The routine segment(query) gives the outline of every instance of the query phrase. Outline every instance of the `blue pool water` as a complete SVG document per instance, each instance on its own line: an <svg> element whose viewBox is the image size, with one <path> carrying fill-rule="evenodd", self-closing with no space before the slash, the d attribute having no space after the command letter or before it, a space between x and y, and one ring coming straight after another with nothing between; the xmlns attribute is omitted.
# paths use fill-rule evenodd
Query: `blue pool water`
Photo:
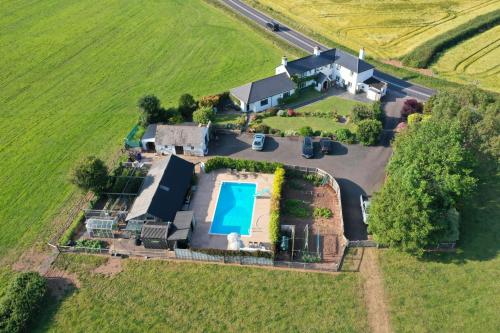
<svg viewBox="0 0 500 333"><path fill-rule="evenodd" d="M256 188L256 184L248 183L223 182L220 191L214 216L210 231L213 234L228 234L233 232L237 232L241 235L246 236L250 235L255 197Z"/></svg>

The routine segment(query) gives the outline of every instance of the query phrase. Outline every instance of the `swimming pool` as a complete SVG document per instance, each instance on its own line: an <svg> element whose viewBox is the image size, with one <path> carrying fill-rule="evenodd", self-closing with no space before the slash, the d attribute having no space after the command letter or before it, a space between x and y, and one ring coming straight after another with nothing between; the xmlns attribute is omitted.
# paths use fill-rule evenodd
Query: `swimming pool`
<svg viewBox="0 0 500 333"><path fill-rule="evenodd" d="M243 236L250 236L255 199L256 183L222 182L216 207L211 227L209 233L226 235L233 232L238 233Z"/></svg>

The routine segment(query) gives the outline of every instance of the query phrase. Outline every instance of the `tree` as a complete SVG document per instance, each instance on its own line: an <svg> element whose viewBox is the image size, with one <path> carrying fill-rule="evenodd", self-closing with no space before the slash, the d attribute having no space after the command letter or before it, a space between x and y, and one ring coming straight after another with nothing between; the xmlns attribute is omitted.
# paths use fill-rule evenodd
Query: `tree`
<svg viewBox="0 0 500 333"><path fill-rule="evenodd" d="M192 119L192 115L195 110L196 110L197 106L197 104L195 100L192 95L188 94L182 94L179 100L178 109L183 118L187 121L193 120Z"/></svg>
<svg viewBox="0 0 500 333"><path fill-rule="evenodd" d="M457 236L457 220L455 214L450 213L464 197L471 193L475 184L467 149L463 145L463 135L457 122L442 121L437 118L432 121L422 121L419 126L410 127L403 133L396 136L393 153L387 169L387 179L381 191L374 195L370 208L369 229L377 242L419 255L428 247Z"/></svg>
<svg viewBox="0 0 500 333"><path fill-rule="evenodd" d="M404 101L404 103L401 110L401 115L404 121L406 121L407 117L411 114L416 113L422 113L423 111L423 104L415 99L409 99Z"/></svg>
<svg viewBox="0 0 500 333"><path fill-rule="evenodd" d="M363 120L368 119L373 119L373 110L368 106L364 104L355 104L351 110L350 114L351 120L355 123L357 123Z"/></svg>
<svg viewBox="0 0 500 333"><path fill-rule="evenodd" d="M159 99L154 95L146 95L139 99L138 106L141 112L140 123L144 126L154 123L160 122L163 120L163 116L164 111L161 107L161 103Z"/></svg>
<svg viewBox="0 0 500 333"><path fill-rule="evenodd" d="M108 184L109 176L109 172L107 167L104 162L100 159L94 156L88 156L79 162L77 166L73 171L71 181L80 188L85 191L91 191L97 194L102 193L106 188Z"/></svg>
<svg viewBox="0 0 500 333"><path fill-rule="evenodd" d="M215 117L215 113L212 107L205 107L197 110L193 113L193 121L198 123L201 124L208 124L209 121L213 121Z"/></svg>
<svg viewBox="0 0 500 333"><path fill-rule="evenodd" d="M366 119L359 122L357 128L357 137L360 142L364 145L374 145L378 142L382 129L382 123L378 120L370 119Z"/></svg>
<svg viewBox="0 0 500 333"><path fill-rule="evenodd" d="M28 325L40 308L46 294L47 288L46 279L36 272L24 272L18 274L12 281L1 300L0 307L0 332L28 332Z"/></svg>

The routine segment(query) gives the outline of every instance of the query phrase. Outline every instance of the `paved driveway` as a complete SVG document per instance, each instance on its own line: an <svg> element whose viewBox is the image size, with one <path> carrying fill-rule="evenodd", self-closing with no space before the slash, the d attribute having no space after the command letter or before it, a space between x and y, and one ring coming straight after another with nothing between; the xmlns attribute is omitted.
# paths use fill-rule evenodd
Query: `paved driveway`
<svg viewBox="0 0 500 333"><path fill-rule="evenodd" d="M380 146L366 147L359 145L348 145L335 143L334 154L323 157L318 151L313 159L305 159L300 156L301 144L299 137L270 137L266 138L265 150L260 152L251 150L252 135L248 134L243 134L239 136L231 135L221 135L217 142L211 142L210 155L219 155L258 160L276 161L288 164L321 168L333 175L337 180L341 188L342 202L346 235L349 240L367 239L366 227L362 221L359 198L362 193L370 195L381 187L385 173L384 169L392 152L389 144L392 136L392 131L398 123L399 113L404 96L393 92L386 97L384 104L386 116L384 126L385 130Z"/></svg>

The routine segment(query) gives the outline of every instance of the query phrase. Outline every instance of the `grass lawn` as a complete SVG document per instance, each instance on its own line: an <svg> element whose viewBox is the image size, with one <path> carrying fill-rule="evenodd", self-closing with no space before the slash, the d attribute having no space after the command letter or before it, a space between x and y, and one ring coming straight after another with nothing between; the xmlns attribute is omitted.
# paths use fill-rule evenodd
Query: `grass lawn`
<svg viewBox="0 0 500 333"><path fill-rule="evenodd" d="M221 113L217 114L215 119L212 124L223 126L229 124L236 124L237 120L243 115L245 115L242 113L238 114L224 113Z"/></svg>
<svg viewBox="0 0 500 333"><path fill-rule="evenodd" d="M471 1L429 0L403 1L386 0L361 2L356 0L336 1L331 0L307 2L300 0L247 0L251 4L258 4L263 8L270 11L277 18L285 17L294 21L300 25L335 42L357 51L363 46L366 50L368 55L379 59L400 57L424 42L455 27L464 23L477 16L500 8L498 1L478 0Z"/></svg>
<svg viewBox="0 0 500 333"><path fill-rule="evenodd" d="M296 131L302 127L309 126L314 130L334 132L337 129L345 127L352 129L352 124L350 123L344 124L330 118L314 117L309 116L305 117L280 117L277 116L273 117L264 118L263 123L273 128L278 129L281 131L292 130ZM355 101L334 96L330 97L294 110L298 113L305 112L322 112L320 113L332 112L334 108L342 115L348 115L353 106L362 102Z"/></svg>
<svg viewBox="0 0 500 333"><path fill-rule="evenodd" d="M432 68L441 76L453 81L464 83L472 83L476 82L480 87L500 92L500 72L499 68L500 50L500 25L469 39L450 49L441 56Z"/></svg>
<svg viewBox="0 0 500 333"><path fill-rule="evenodd" d="M475 197L467 205L462 221L459 249L457 254L446 254L431 256L421 261L406 255L387 250L381 252L381 265L384 275L385 285L390 301L392 326L396 332L500 332L500 318L497 313L500 306L500 244L499 240L500 230L500 174L488 181L481 183Z"/></svg>
<svg viewBox="0 0 500 333"><path fill-rule="evenodd" d="M357 104L369 104L365 103L356 101L349 99L333 96L305 106L294 110L299 113L304 112L323 112L321 113L331 112L335 109L340 114L345 116L349 114L353 107Z"/></svg>
<svg viewBox="0 0 500 333"><path fill-rule="evenodd" d="M367 332L367 316L362 297L360 276L355 274L336 275L280 271L255 268L159 261L125 260L124 271L110 278L84 272L99 264L97 260L82 256L62 255L56 263L58 267L79 272L81 288L64 300L55 313L53 308L39 320L40 325L36 331L62 332L157 331L188 332L331 332L333 327L338 332Z"/></svg>
<svg viewBox="0 0 500 333"><path fill-rule="evenodd" d="M51 0L29 3L18 0L0 1L0 31L0 69L1 138L0 157L2 163L0 177L0 259L16 260L9 250L30 247L35 240L45 240L56 227L51 223L75 192L75 188L68 183L69 171L81 156L93 153L106 159L117 151L138 117L136 102L142 95L152 93L157 95L165 106L177 104L180 94L190 93L196 96L217 93L273 73L283 54L281 49L235 18L201 0L179 1L129 1Z"/></svg>

